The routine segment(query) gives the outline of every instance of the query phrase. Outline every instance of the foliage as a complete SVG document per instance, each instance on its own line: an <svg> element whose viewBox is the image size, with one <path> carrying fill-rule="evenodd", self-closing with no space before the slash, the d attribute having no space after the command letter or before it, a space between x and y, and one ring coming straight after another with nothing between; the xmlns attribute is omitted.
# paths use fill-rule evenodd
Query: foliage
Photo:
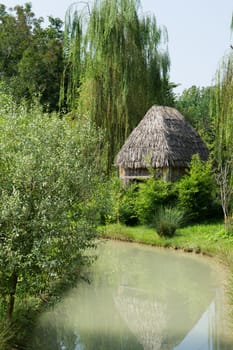
<svg viewBox="0 0 233 350"><path fill-rule="evenodd" d="M31 32L30 32L34 22L34 15L31 11L31 7L28 3L23 6L15 6L14 10L7 11L5 6L1 3L0 8L0 71L1 77L11 77L17 75L17 64L22 56L23 53L30 43L31 36Z"/></svg>
<svg viewBox="0 0 233 350"><path fill-rule="evenodd" d="M162 207L155 213L154 220L154 225L159 236L170 237L174 236L175 233L178 228L183 224L184 220L184 213L178 209L174 207Z"/></svg>
<svg viewBox="0 0 233 350"><path fill-rule="evenodd" d="M49 111L59 110L59 96L60 86L63 69L63 40L62 23L61 19L49 17L49 25L45 28L43 28L39 25L36 26L32 34L30 46L25 49L21 58L18 64L18 79L22 88L19 94L31 100L36 95L39 99L41 104Z"/></svg>
<svg viewBox="0 0 233 350"><path fill-rule="evenodd" d="M123 193L120 201L119 214L119 221L127 225L133 226L137 224L138 224L138 220L136 208L136 204L138 188L138 183L134 183L127 187L126 187Z"/></svg>
<svg viewBox="0 0 233 350"><path fill-rule="evenodd" d="M138 187L137 183L133 183L127 187L123 186L121 181L119 177L111 176L105 183L102 193L105 199L104 200L105 205L102 209L100 223L103 225L107 225L113 223L120 222L124 223L128 225L135 225L138 221L135 205L136 200L137 196L137 191Z"/></svg>
<svg viewBox="0 0 233 350"><path fill-rule="evenodd" d="M14 108L14 104L12 95L10 93L8 86L2 82L0 82L0 115L5 115L3 114L11 113L13 108Z"/></svg>
<svg viewBox="0 0 233 350"><path fill-rule="evenodd" d="M80 273L82 266L90 261L85 252L88 248L94 246L95 232L95 227L99 218L99 209L102 205L103 198L98 196L101 191L100 170L101 158L100 145L102 139L86 119L71 123L65 119L59 119L56 115L50 116L42 114L38 106L28 112L22 105L19 109L12 107L11 112L0 115L0 221L1 228L0 239L0 296L8 318L12 315L15 297L23 298L28 295L39 295L43 293L48 293L52 283L58 282L67 271L75 280Z"/></svg>
<svg viewBox="0 0 233 350"><path fill-rule="evenodd" d="M233 108L232 100L233 92L233 56L232 53L224 58L217 72L215 94L212 101L212 113L215 120L215 141L214 154L216 162L216 179L219 186L221 199L221 203L226 224L232 211L232 207L233 193L232 189L233 179L233 155L232 151L233 147L233 122L232 124Z"/></svg>
<svg viewBox="0 0 233 350"><path fill-rule="evenodd" d="M149 225L153 224L153 219L156 212L162 207L173 207L177 206L180 211L185 213L186 219L191 221L202 220L214 217L220 217L221 211L216 183L213 172L212 163L210 160L206 162L200 160L199 155L194 155L190 164L190 168L185 175L175 182L169 182L163 179L152 176L145 181L131 184L131 185L118 192L118 198L115 197L115 203L119 203L119 221L125 224L131 225L138 224Z"/></svg>
<svg viewBox="0 0 233 350"><path fill-rule="evenodd" d="M172 87L168 81L169 59L167 49L161 50L161 44L166 38L166 32L158 27L154 16L139 15L140 2L135 0L95 0L92 7L83 2L78 2L72 5L67 13L65 24L65 56L64 87L61 94L61 98L66 101L69 109L79 108L83 114L89 115L92 121L105 131L105 138L108 145L108 167L112 165L113 159L128 134L138 123L148 108L154 103L167 104L172 103Z"/></svg>
<svg viewBox="0 0 233 350"><path fill-rule="evenodd" d="M121 183L119 178L114 176L112 177L103 178L101 184L99 184L98 189L97 196L99 200L99 206L100 204L99 211L99 223L102 225L108 224L114 222L116 222L119 218L119 204L121 193Z"/></svg>
<svg viewBox="0 0 233 350"><path fill-rule="evenodd" d="M141 224L152 224L155 212L159 207L168 205L173 203L176 199L176 195L174 190L172 184L162 179L159 179L152 177L145 182L139 184L139 187L135 205L138 218Z"/></svg>
<svg viewBox="0 0 233 350"><path fill-rule="evenodd" d="M0 5L0 80L5 82L8 87L10 88L15 100L19 102L23 99L33 99L36 95L47 110L54 110L58 109L59 95L61 76L63 69L63 40L62 23L61 19L49 17L49 26L43 27L43 18L37 19L32 11L31 4L27 3L23 6L16 6L12 9L7 10L4 5Z"/></svg>
<svg viewBox="0 0 233 350"><path fill-rule="evenodd" d="M9 322L4 321L0 321L0 349L3 350L8 350L12 349L11 344L12 346L12 341L15 335L12 327Z"/></svg>
<svg viewBox="0 0 233 350"><path fill-rule="evenodd" d="M215 191L215 182L213 176L212 165L210 161L205 162L201 161L198 155L194 155L190 164L190 168L188 172L176 185L178 193L178 204L181 209L185 212L186 216L191 220L200 220L211 216L213 206Z"/></svg>
<svg viewBox="0 0 233 350"><path fill-rule="evenodd" d="M182 93L178 98L176 104L177 108L187 119L190 123L199 133L207 144L211 147L213 140L214 134L212 117L210 111L210 106L211 98L214 88L212 87L205 87L199 88L201 87L192 86L191 88L185 89Z"/></svg>

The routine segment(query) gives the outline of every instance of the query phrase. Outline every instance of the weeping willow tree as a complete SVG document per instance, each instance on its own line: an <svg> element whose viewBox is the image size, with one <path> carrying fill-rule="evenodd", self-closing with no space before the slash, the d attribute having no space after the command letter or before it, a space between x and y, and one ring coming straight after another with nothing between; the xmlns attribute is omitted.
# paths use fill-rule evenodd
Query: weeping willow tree
<svg viewBox="0 0 233 350"><path fill-rule="evenodd" d="M167 39L166 30L158 27L154 16L140 15L140 1L134 0L94 0L92 7L81 1L68 8L65 25L65 54L66 68L64 79L62 98L65 99L69 110L79 109L80 114L87 114L96 126L105 130L105 139L108 144L108 169L112 164L114 156L131 130L135 127L146 111L153 104L169 104L168 100L171 95L171 88L168 81L169 59L167 48ZM161 49L163 43L165 49Z"/></svg>
<svg viewBox="0 0 233 350"><path fill-rule="evenodd" d="M223 210L226 229L232 229L233 218L232 217L233 191L233 54L229 53L223 60L217 72L216 79L216 84L212 104L212 111L215 121L215 144L214 149L216 164L216 177L220 190L221 202Z"/></svg>

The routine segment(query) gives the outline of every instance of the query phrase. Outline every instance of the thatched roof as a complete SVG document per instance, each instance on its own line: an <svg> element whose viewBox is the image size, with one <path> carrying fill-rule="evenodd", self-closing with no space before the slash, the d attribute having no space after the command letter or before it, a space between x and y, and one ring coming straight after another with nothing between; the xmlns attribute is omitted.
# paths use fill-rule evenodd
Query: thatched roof
<svg viewBox="0 0 233 350"><path fill-rule="evenodd" d="M151 166L155 168L172 167L187 167L193 155L198 153L203 161L208 159L208 149L198 134L194 129L176 109L170 107L156 106L152 106L138 125L132 132L117 155L115 165L125 168L144 168Z"/></svg>

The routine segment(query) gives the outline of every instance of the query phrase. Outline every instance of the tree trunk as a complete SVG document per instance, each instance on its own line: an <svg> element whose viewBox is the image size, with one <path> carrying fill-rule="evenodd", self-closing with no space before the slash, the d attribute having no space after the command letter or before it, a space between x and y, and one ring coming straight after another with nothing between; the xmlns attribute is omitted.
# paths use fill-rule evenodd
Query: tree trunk
<svg viewBox="0 0 233 350"><path fill-rule="evenodd" d="M233 228L233 220L232 216L226 216L225 214L224 219L224 223L226 233L227 232L232 232Z"/></svg>
<svg viewBox="0 0 233 350"><path fill-rule="evenodd" d="M14 308L15 299L15 295L17 286L18 277L16 273L17 272L13 272L10 279L11 289L10 291L8 305L6 318L8 319L6 320L10 320L12 316Z"/></svg>

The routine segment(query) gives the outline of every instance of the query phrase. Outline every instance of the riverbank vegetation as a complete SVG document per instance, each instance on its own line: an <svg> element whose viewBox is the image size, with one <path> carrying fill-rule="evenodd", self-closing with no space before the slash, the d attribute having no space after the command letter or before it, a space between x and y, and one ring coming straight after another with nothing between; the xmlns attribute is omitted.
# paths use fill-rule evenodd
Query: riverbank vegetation
<svg viewBox="0 0 233 350"><path fill-rule="evenodd" d="M132 227L119 223L107 225L98 229L100 237L106 239L129 241L160 247L169 248L176 250L183 250L183 252L201 254L211 256L220 256L225 254L223 253L232 250L233 240L232 235L226 234L223 228L223 223L221 220L214 222L205 222L201 224L196 224L188 225L177 230L176 234L172 237L162 237L156 233L154 228L146 226L140 225Z"/></svg>
<svg viewBox="0 0 233 350"><path fill-rule="evenodd" d="M4 5L0 5L0 349L5 350L14 348L26 349L36 317L40 312L54 303L66 289L76 283L77 279L84 278L83 267L92 262L86 251L95 246L99 238L121 239L221 257L233 274L233 229L232 224L233 202L233 125L232 121L233 71L232 51L224 60L218 71L215 86L202 88L192 87L176 97L172 89L176 85L169 80L169 60L166 32L159 27L154 16L143 15L138 1L95 0L93 8L82 1L69 7L64 28L61 20L50 17L47 27L43 23L43 19L34 17L30 3L7 10ZM112 165L117 152L129 134L153 103L177 107L198 131L209 147L210 153L208 162L203 162L195 155L186 174L174 183L158 178L155 170L150 168L151 178L146 181L136 182L127 187L122 185ZM229 290L233 290L233 281L229 280ZM165 47L161 51L161 42L165 42Z"/></svg>
<svg viewBox="0 0 233 350"><path fill-rule="evenodd" d="M98 161L102 156L103 149L99 146L102 142L102 133L95 130L88 120L84 118L78 122L43 113L40 106L35 103L30 109L24 105L16 106L10 97L2 94L5 103L0 106L1 137L0 164L1 193L0 200L0 223L1 227L0 238L1 247L0 252L0 291L1 317L9 324L16 324L17 345L20 343L18 336L22 337L23 332L18 330L16 320L22 318L26 325L27 316L25 312L27 305L33 309L41 306L42 302L54 301L64 287L76 283L77 279L82 277L82 266L90 264L91 260L86 251L95 246L96 236L96 226L104 206L104 177ZM3 328L3 337L5 332L8 328Z"/></svg>

